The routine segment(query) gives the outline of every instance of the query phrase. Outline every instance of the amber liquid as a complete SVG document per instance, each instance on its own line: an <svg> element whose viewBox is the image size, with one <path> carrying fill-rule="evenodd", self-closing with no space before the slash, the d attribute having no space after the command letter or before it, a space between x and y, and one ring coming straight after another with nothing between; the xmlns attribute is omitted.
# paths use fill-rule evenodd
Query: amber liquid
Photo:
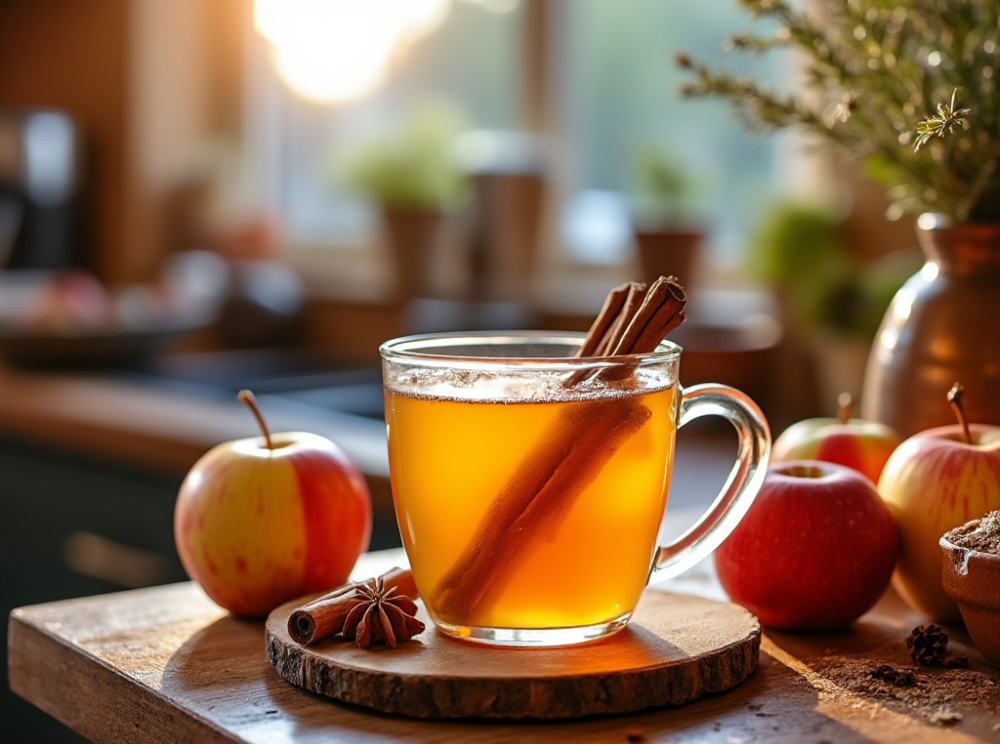
<svg viewBox="0 0 1000 744"><path fill-rule="evenodd" d="M592 453L599 467L595 477L566 495L565 508L561 508L527 544L517 543L516 553L501 566L496 589L487 602L469 612L437 602L443 578L453 572L505 487L552 435L552 427L588 425L588 406L608 405L608 397L585 399L480 401L421 397L387 389L386 405L392 487L401 534L420 594L432 617L455 626L536 629L590 626L628 616L634 609L647 579L666 500L676 431L677 389L669 388L632 395L618 393L612 404L628 412L644 406L642 424L605 452Z"/></svg>

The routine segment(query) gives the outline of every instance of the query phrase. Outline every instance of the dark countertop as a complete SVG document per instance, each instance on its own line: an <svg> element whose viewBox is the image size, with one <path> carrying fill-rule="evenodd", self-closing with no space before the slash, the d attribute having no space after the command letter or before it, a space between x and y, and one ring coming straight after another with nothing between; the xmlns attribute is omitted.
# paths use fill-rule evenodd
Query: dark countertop
<svg viewBox="0 0 1000 744"><path fill-rule="evenodd" d="M234 398L209 398L188 394L182 388L172 389L105 375L43 372L20 370L0 365L0 434L156 471L184 474L204 452L220 442L255 436L258 430L247 409ZM325 436L338 444L366 476L371 490L376 515L392 515L384 425L373 418L328 410L282 396L258 396L271 431L308 431ZM670 503L673 507L687 508L710 503L729 470L735 451L735 436L724 424L695 422L679 434Z"/></svg>
<svg viewBox="0 0 1000 744"><path fill-rule="evenodd" d="M246 408L233 397L231 401L192 396L181 392L102 375L26 371L0 366L0 432L15 437L154 470L184 474L209 448L223 441L255 436L258 431ZM377 511L391 509L384 424L369 418L324 410L292 401L267 399L263 406L271 431L305 430L325 436L337 443L367 476Z"/></svg>

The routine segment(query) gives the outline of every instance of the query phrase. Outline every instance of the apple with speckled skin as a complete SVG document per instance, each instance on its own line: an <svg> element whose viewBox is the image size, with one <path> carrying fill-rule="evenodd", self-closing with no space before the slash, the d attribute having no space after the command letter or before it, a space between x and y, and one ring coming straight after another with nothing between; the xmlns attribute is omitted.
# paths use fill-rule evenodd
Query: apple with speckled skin
<svg viewBox="0 0 1000 744"><path fill-rule="evenodd" d="M899 562L893 578L893 586L910 606L940 622L960 622L960 614L956 604L943 588L941 552L938 543L943 533L1000 507L1000 426L968 424L968 442L961 426L956 424L919 432L902 443L888 460L878 485L879 493L893 512L899 524L901 540Z"/></svg>
<svg viewBox="0 0 1000 744"><path fill-rule="evenodd" d="M714 553L719 580L730 598L756 615L764 626L786 630L830 630L845 627L871 608L888 587L897 555L898 539L896 523L871 481L853 469L822 461L795 461L784 463L771 463L757 497L740 523Z"/></svg>
<svg viewBox="0 0 1000 744"><path fill-rule="evenodd" d="M771 453L771 462L777 462L806 459L827 461L849 467L861 473L877 484L885 464L902 439L900 434L885 424L851 417L851 397L845 394L840 397L838 417L834 418L811 418L792 424L775 439Z"/></svg>
<svg viewBox="0 0 1000 744"><path fill-rule="evenodd" d="M321 436L300 431L270 435L247 390L239 398L250 405L264 432L264 437L242 439L217 445L198 460L184 479L176 502L174 524L176 546L185 570L217 604L240 616L261 617L288 600L309 593L328 590L346 582L357 559L369 544L372 516L369 490L359 470L333 442Z"/></svg>

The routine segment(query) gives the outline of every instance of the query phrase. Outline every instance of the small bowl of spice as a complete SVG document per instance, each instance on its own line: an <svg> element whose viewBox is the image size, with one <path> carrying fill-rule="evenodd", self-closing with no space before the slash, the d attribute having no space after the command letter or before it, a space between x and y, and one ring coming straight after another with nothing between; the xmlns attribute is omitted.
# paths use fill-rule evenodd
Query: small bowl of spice
<svg viewBox="0 0 1000 744"><path fill-rule="evenodd" d="M991 664L1000 667L1000 509L947 532L939 541L943 554L943 583L945 589L957 603L972 640Z"/></svg>

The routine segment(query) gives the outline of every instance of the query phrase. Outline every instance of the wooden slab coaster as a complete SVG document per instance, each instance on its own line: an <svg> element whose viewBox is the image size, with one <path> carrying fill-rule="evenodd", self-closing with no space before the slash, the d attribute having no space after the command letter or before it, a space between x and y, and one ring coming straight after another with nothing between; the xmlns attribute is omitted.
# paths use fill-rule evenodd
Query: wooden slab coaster
<svg viewBox="0 0 1000 744"><path fill-rule="evenodd" d="M338 635L306 648L292 641L286 630L287 617L301 600L278 607L267 620L266 647L269 660L281 677L292 684L335 699L384 712L424 718L562 718L630 712L653 707L681 705L707 693L722 692L740 683L756 669L762 629L755 617L737 605L653 589L646 590L628 627L610 638L578 646L549 649L488 647L450 639L437 631L419 603L419 615L429 630L392 650L380 645L364 651Z"/></svg>

